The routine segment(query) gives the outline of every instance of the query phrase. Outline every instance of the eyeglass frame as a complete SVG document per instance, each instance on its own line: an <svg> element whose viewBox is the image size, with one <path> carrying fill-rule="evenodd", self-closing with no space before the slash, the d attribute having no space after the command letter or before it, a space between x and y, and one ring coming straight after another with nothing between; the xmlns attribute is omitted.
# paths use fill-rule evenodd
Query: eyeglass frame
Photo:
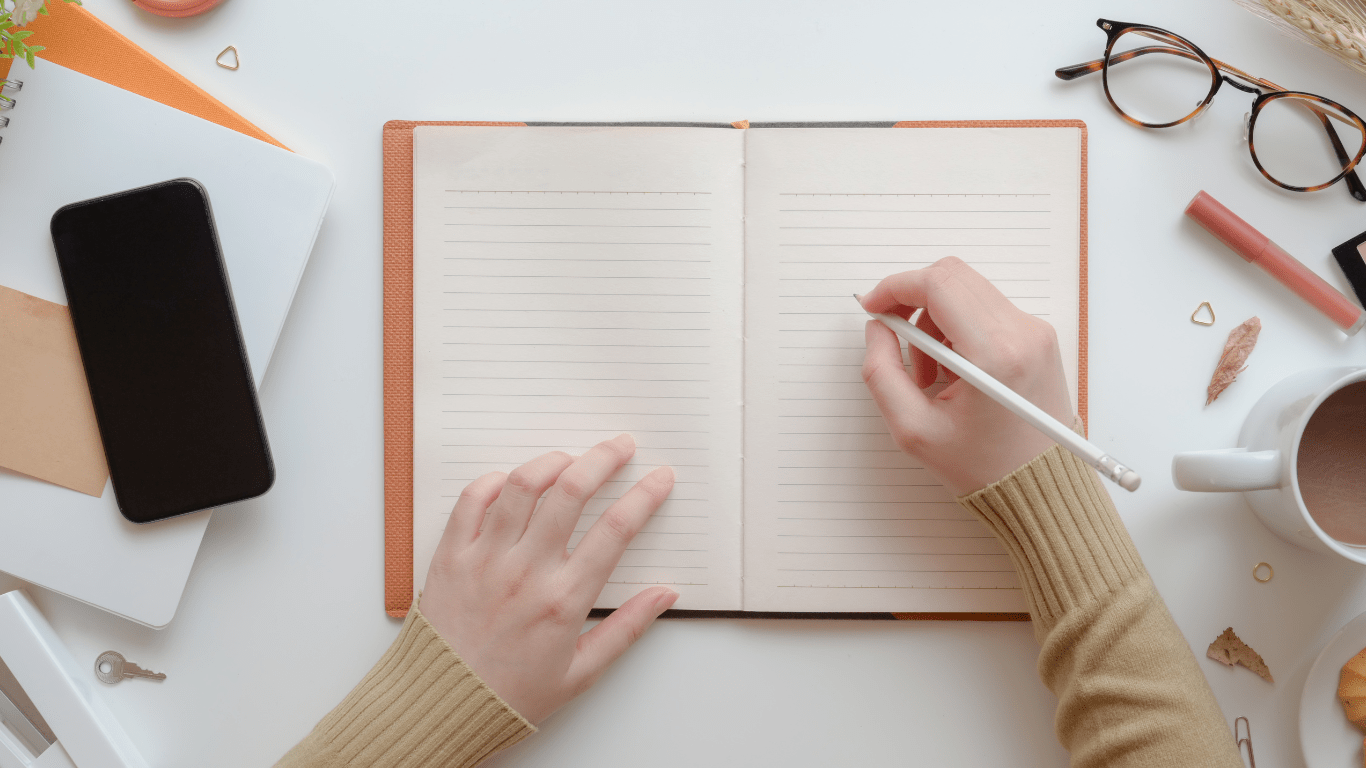
<svg viewBox="0 0 1366 768"><path fill-rule="evenodd" d="M1356 171L1357 166L1366 154L1366 122L1353 111L1334 101L1312 93L1288 90L1266 79L1256 77L1207 55L1202 49L1183 37L1164 29L1149 25L1115 21L1101 18L1096 21L1097 26L1108 34L1104 58L1056 69L1055 74L1059 79L1070 81L1098 71L1102 74L1103 89L1108 102L1124 120L1136 126L1150 128L1164 128L1176 126L1194 119L1204 113L1224 83L1255 97L1247 125L1247 140L1254 165L1267 180L1282 188L1299 192L1310 192L1322 190L1344 179L1353 198L1366 203L1366 189ZM1349 160L1345 147L1323 111L1310 107L1323 123L1343 171L1323 184L1307 187L1299 187L1279 181L1265 169L1256 155L1254 138L1256 121L1262 107L1282 98L1294 98L1326 104L1353 121L1363 137L1363 142L1355 157ZM1211 87L1203 101L1189 114L1176 121L1165 123L1147 123L1127 114L1110 93L1108 74L1110 63L1121 63L1145 54L1157 52L1172 53L1191 59L1191 52L1210 70ZM1116 41L1126 32L1136 32L1159 42L1177 42L1190 50L1152 46L1124 52L1112 57L1112 50ZM1235 81L1230 75L1254 84L1250 86ZM1158 39L1154 34L1168 39Z"/></svg>

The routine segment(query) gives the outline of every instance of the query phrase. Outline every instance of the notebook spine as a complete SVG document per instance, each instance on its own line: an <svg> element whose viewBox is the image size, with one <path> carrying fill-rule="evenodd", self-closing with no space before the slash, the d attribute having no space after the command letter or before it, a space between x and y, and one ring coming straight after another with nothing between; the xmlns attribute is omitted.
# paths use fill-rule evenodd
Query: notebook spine
<svg viewBox="0 0 1366 768"><path fill-rule="evenodd" d="M8 111L14 108L17 104L17 100L11 96L6 94L21 91L24 82L16 80L0 79L0 113ZM4 114L0 114L0 129L5 128L10 123L10 118ZM3 143L3 135L0 135L0 143Z"/></svg>

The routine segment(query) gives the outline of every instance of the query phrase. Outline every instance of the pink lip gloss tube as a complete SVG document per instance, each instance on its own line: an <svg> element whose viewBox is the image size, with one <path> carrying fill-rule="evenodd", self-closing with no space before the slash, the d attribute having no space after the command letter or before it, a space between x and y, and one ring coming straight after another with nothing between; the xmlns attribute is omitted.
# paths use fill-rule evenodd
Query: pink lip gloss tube
<svg viewBox="0 0 1366 768"><path fill-rule="evenodd" d="M1202 190L1197 193L1185 210L1186 215L1193 219L1249 263L1255 264L1326 316L1348 335L1355 335L1366 323L1366 311L1331 286L1263 234Z"/></svg>

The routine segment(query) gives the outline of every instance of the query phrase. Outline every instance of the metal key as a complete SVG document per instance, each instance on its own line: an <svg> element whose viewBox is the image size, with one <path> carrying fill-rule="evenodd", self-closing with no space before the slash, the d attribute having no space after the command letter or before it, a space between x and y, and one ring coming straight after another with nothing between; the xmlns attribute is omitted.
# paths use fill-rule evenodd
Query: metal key
<svg viewBox="0 0 1366 768"><path fill-rule="evenodd" d="M106 651L99 656L95 663L95 673L98 679L107 684L116 684L127 678L141 678L160 681L167 679L165 674L152 672L126 660L120 653L113 651Z"/></svg>

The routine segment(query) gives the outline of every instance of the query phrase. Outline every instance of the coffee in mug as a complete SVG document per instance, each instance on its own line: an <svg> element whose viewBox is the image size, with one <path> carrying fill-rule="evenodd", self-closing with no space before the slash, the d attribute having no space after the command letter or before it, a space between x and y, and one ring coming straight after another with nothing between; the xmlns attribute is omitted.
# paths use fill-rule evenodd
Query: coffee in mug
<svg viewBox="0 0 1366 768"><path fill-rule="evenodd" d="M1327 535L1345 544L1366 546L1366 382L1355 382L1332 393L1312 414L1301 437L1297 457L1297 479L1306 510Z"/></svg>

